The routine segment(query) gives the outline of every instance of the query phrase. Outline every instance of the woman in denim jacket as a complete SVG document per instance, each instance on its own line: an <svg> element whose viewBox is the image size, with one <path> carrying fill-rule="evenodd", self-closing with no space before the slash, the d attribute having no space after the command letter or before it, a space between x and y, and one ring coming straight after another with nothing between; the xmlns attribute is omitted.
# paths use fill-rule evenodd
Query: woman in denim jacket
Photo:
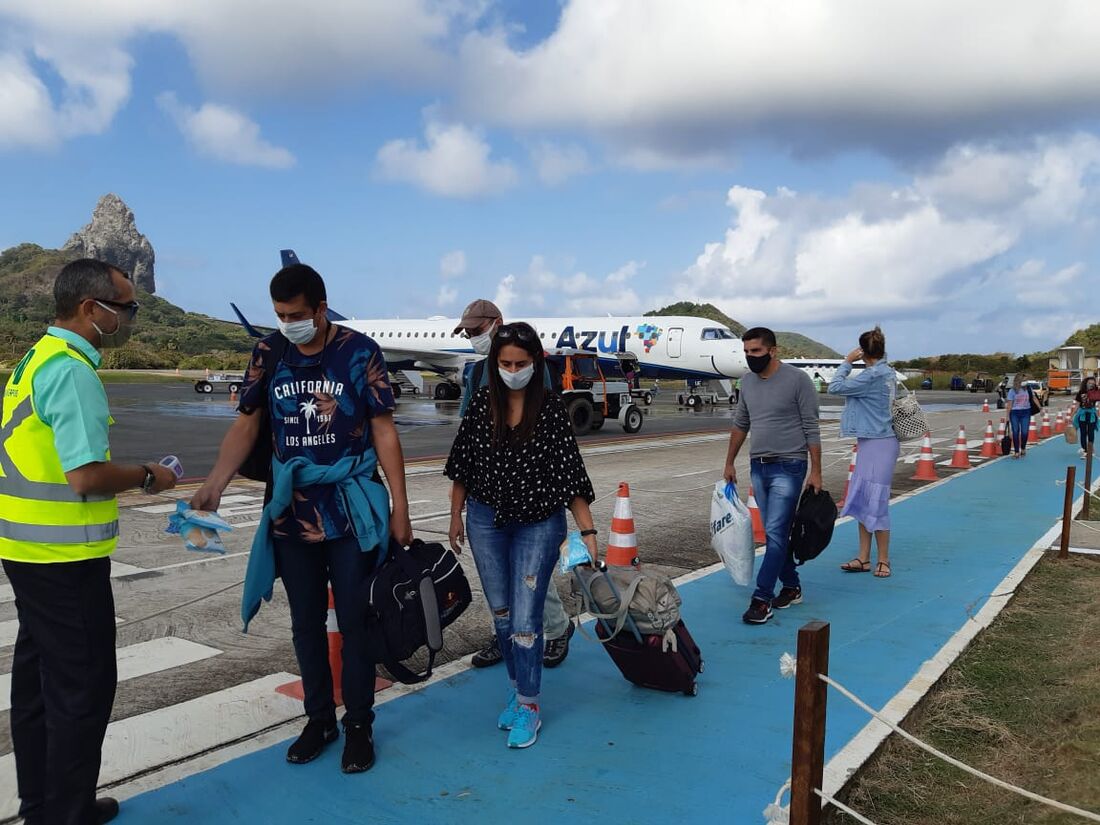
<svg viewBox="0 0 1100 825"><path fill-rule="evenodd" d="M891 575L889 558L890 526L889 504L891 484L900 446L892 427L892 401L895 393L896 373L885 359L885 339L881 330L877 327L859 336L860 347L852 351L837 370L828 387L830 394L846 396L846 401L841 420L841 436L857 438L857 461L840 515L851 515L859 524L859 555L840 567L847 572L868 572L871 568L870 557L873 534L878 550L878 559L874 572L875 577L885 578ZM852 376L852 364L862 358L867 368Z"/></svg>

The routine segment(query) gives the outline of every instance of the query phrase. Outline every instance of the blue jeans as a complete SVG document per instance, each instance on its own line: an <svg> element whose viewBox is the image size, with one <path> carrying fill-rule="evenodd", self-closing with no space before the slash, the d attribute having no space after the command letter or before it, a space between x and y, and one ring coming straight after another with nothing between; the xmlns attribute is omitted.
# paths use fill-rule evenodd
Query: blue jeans
<svg viewBox="0 0 1100 825"><path fill-rule="evenodd" d="M316 543L309 543L286 539L275 539L276 569L283 582L290 606L293 643L303 683L305 713L312 720L335 720L336 712L328 650L327 620L328 614L328 586L331 581L337 621L342 635L342 691L345 709L344 724L370 725L374 720L375 663L367 651L366 630L361 601L362 583L373 573L378 551L362 552L357 538L349 537Z"/></svg>
<svg viewBox="0 0 1100 825"><path fill-rule="evenodd" d="M1019 453L1025 453L1027 445L1031 415L1029 407L1024 409L1014 409L1010 411L1010 423L1014 452Z"/></svg>
<svg viewBox="0 0 1100 825"><path fill-rule="evenodd" d="M564 508L540 523L506 525L500 528L494 526L495 509L468 498L466 526L475 562L493 618L494 626L510 679L516 684L518 702L536 704L540 693L543 650L543 618L544 604L561 544L567 535Z"/></svg>
<svg viewBox="0 0 1100 825"><path fill-rule="evenodd" d="M757 578L757 587L752 598L771 603L774 597L777 578L786 587L800 587L800 581L795 564L788 551L790 528L798 504L807 470L807 462L803 460L778 461L765 463L753 458L751 462L751 476L754 495L760 510L766 533L766 550Z"/></svg>

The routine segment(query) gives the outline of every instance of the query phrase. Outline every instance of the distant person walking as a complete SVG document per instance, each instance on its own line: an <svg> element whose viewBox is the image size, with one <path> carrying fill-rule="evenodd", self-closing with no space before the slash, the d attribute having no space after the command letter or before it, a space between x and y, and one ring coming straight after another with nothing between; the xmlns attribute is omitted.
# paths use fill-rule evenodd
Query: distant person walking
<svg viewBox="0 0 1100 825"><path fill-rule="evenodd" d="M1098 422L1098 414L1097 405L1100 400L1100 391L1097 387L1096 378L1088 377L1082 383L1076 395L1078 409L1074 417L1074 422L1080 433L1079 447L1079 455L1084 458L1093 446Z"/></svg>
<svg viewBox="0 0 1100 825"><path fill-rule="evenodd" d="M1012 387L1006 392L1006 402L1009 413L1014 459L1025 457L1028 439L1033 397L1031 388L1024 385L1025 375L1018 371L1013 378Z"/></svg>
<svg viewBox="0 0 1100 825"><path fill-rule="evenodd" d="M562 401L536 377L545 373L543 348L534 329L522 322L497 327L486 366L489 385L477 390L462 421L444 472L452 480L450 546L459 553L467 532L512 687L497 727L509 731L508 747L525 748L535 743L541 723L540 695L543 660L543 624L544 604L561 544L566 537L566 506L571 510L594 562L599 558L590 505L595 496Z"/></svg>
<svg viewBox="0 0 1100 825"><path fill-rule="evenodd" d="M101 350L127 342L139 307L130 275L98 260L82 259L66 264L54 282L55 322L21 360L6 384L0 433L0 558L14 594L19 626L12 659L10 720L21 816L27 825L97 825L114 819L120 807L113 798L96 799L102 745L117 685L115 617L109 558L117 546L119 532L117 494L137 487L153 494L175 487L175 473L160 464L128 465L111 461L108 398L96 371L101 363Z"/></svg>
<svg viewBox="0 0 1100 825"><path fill-rule="evenodd" d="M744 375L734 416L724 474L726 480L736 483L735 460L751 429L751 476L754 493L764 521L766 536L766 552L757 577L757 586L742 620L750 624L763 624L772 617L772 608L783 609L802 602L802 591L796 567L788 551L790 528L804 484L819 491L822 485L818 398L811 379L805 372L779 361L775 333L769 329L755 326L742 335L745 357L751 373ZM778 596L774 592L777 579L783 584ZM807 453L809 457L809 473L807 477Z"/></svg>
<svg viewBox="0 0 1100 825"><path fill-rule="evenodd" d="M570 640L574 632L574 627L565 610L556 587L552 582L547 591L543 618L545 644L543 666L550 668L559 666L568 655ZM464 311L455 332L465 334L477 354L487 356L492 344L492 335L503 323L501 311L492 301L479 299L470 303ZM489 372L486 358L468 365L464 375L462 400L460 406L460 416L464 416L473 397L480 388L488 386ZM474 654L470 661L472 666L481 668L499 664L504 658L495 631L488 645ZM548 391L553 389L553 378L547 363L544 372L544 384Z"/></svg>
<svg viewBox="0 0 1100 825"><path fill-rule="evenodd" d="M877 327L860 335L858 348L850 352L828 385L829 393L846 397L840 428L841 436L857 438L858 457L841 515L850 515L858 522L859 536L858 556L840 567L847 572L868 572L871 568L870 560L872 535L877 546L877 560L873 575L882 578L891 576L889 552L891 526L889 508L891 485L900 447L892 426L891 402L895 394L896 374L886 359L885 338L881 330ZM861 358L867 367L853 376L853 364Z"/></svg>

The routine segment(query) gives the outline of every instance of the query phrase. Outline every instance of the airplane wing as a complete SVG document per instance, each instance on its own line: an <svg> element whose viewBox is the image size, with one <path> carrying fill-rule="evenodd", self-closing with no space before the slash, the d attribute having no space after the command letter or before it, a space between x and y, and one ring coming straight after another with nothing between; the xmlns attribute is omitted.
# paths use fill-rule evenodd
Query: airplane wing
<svg viewBox="0 0 1100 825"><path fill-rule="evenodd" d="M241 325L250 336L256 338L263 338L275 331L273 328L256 327L251 324L236 305L231 302L231 307L239 320Z"/></svg>

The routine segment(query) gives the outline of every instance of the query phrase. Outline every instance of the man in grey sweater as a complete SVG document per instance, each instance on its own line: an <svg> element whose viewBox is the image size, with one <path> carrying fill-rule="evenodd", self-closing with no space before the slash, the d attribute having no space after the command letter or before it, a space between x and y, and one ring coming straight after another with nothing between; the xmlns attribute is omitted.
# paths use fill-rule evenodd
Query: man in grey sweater
<svg viewBox="0 0 1100 825"><path fill-rule="evenodd" d="M751 429L751 482L765 527L766 550L750 605L742 619L748 624L763 624L772 617L772 608L782 609L802 602L802 592L796 567L788 552L789 532L802 490L806 487L822 488L818 398L810 377L797 368L782 363L777 357L777 345L775 333L765 327L748 329L741 338L750 372L743 377L740 396L735 410L724 474L727 480L736 483L735 460ZM777 597L774 592L777 579L783 584ZM809 474L807 478L807 453L809 457Z"/></svg>

